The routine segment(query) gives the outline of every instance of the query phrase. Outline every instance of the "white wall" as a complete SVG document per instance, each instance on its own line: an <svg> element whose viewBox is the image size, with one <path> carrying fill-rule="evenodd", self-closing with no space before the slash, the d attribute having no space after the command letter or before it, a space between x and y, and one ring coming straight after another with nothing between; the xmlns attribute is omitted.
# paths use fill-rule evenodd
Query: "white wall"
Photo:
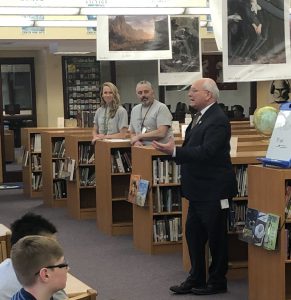
<svg viewBox="0 0 291 300"><path fill-rule="evenodd" d="M157 61L120 61L116 63L116 70L117 84L121 97L122 103L139 103L135 93L136 83L141 80L146 80L151 81L158 99L158 70ZM249 115L250 99L250 83L247 82L237 83L237 90L224 90L220 91L220 101L230 108L235 104L241 104L244 108L245 117ZM176 104L180 101L186 103L188 106L188 93L186 89L185 91L166 91L166 104L171 106L171 111L175 112Z"/></svg>

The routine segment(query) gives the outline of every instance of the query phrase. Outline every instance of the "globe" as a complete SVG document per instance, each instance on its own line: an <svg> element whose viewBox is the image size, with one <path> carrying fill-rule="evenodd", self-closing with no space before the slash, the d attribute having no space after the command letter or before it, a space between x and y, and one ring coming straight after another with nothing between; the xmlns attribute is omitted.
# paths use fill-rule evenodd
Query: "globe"
<svg viewBox="0 0 291 300"><path fill-rule="evenodd" d="M270 106L263 106L265 107L258 108L255 110L254 115L254 120L253 120L255 128L261 133L264 135L269 136L272 134L273 128L274 128L277 117L279 111L275 108Z"/></svg>

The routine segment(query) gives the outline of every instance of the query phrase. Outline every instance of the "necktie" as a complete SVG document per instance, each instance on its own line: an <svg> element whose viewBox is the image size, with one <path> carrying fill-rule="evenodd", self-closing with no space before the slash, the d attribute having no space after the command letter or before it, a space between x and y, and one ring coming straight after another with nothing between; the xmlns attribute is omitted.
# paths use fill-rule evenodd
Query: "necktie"
<svg viewBox="0 0 291 300"><path fill-rule="evenodd" d="M201 112L198 112L193 116L191 129L197 124L198 120L201 115Z"/></svg>

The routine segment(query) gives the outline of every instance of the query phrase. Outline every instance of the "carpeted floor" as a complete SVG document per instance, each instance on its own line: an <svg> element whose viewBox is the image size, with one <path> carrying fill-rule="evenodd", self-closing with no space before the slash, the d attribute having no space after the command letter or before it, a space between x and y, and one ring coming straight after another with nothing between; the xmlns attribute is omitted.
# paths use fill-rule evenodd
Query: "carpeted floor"
<svg viewBox="0 0 291 300"><path fill-rule="evenodd" d="M248 292L247 280L237 280L229 281L229 291L225 294L209 296L203 296L185 295L181 296L170 294L169 286L179 283L186 278L187 273L183 271L181 254L156 255L152 256L140 252L134 249L131 236L124 236L110 237L98 231L95 220L88 220L80 221L70 218L65 208L51 208L45 207L40 199L26 199L22 193L22 189L0 190L0 222L8 226L17 218L29 211L44 215L57 226L59 239L65 250L66 257L70 265L70 272L98 291L98 300L177 300L187 299L208 300L246 300Z"/></svg>

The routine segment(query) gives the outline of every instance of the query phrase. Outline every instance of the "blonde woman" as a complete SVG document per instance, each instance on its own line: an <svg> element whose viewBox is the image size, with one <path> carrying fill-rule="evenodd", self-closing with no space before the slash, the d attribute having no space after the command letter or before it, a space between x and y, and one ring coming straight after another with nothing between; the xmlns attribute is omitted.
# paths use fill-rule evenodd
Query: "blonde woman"
<svg viewBox="0 0 291 300"><path fill-rule="evenodd" d="M102 85L100 94L101 98L101 107L98 108L95 114L94 121L94 126L92 134L92 143L99 139L104 139L125 138L128 128L128 116L127 112L123 106L122 108L120 101L120 96L117 88L112 82L106 82Z"/></svg>

